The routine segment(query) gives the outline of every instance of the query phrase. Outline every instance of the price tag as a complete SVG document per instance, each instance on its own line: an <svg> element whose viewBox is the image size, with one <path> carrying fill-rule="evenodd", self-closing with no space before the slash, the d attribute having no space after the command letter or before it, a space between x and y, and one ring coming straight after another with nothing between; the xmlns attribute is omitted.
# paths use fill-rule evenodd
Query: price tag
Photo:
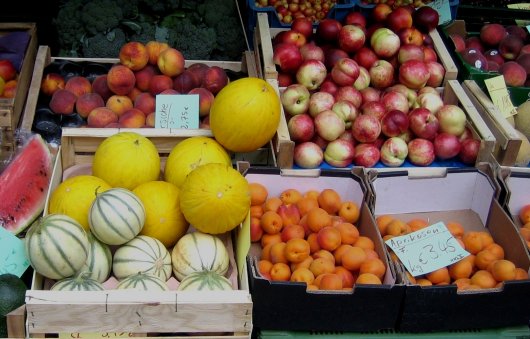
<svg viewBox="0 0 530 339"><path fill-rule="evenodd" d="M439 25L443 25L444 24L452 21L452 17L451 12L450 5L448 0L435 0L431 2L426 5L429 6L435 9L439 14Z"/></svg>
<svg viewBox="0 0 530 339"><path fill-rule="evenodd" d="M513 9L530 10L530 3L519 3L515 4L507 4L507 8ZM526 20L515 19L515 21L516 25L521 26L526 26L530 25L530 21Z"/></svg>
<svg viewBox="0 0 530 339"><path fill-rule="evenodd" d="M21 277L22 275L30 265L25 253L24 245L23 241L4 228L0 226L0 274L10 273Z"/></svg>
<svg viewBox="0 0 530 339"><path fill-rule="evenodd" d="M494 105L496 105L505 117L508 117L517 114L517 110L514 106L512 102L503 77L504 76L500 75L495 77L484 80L486 86L490 96Z"/></svg>
<svg viewBox="0 0 530 339"><path fill-rule="evenodd" d="M184 129L199 129L199 94L185 95L179 95L156 95L156 102L155 128Z"/></svg>
<svg viewBox="0 0 530 339"><path fill-rule="evenodd" d="M452 235L443 222L439 222L419 230L405 235L391 238L385 242L394 252L405 266L411 275L416 276L428 273L457 262L465 257L469 255Z"/></svg>
<svg viewBox="0 0 530 339"><path fill-rule="evenodd" d="M236 263L238 268L238 272L240 279L246 274L245 265L246 258L250 248L251 243L250 228L250 211L249 213L241 225L238 234L237 238L236 257Z"/></svg>
<svg viewBox="0 0 530 339"><path fill-rule="evenodd" d="M76 332L78 333L59 333L59 338L64 339L88 339L111 338L126 338L133 337L133 334L128 332L110 332L94 333L88 332L82 333Z"/></svg>

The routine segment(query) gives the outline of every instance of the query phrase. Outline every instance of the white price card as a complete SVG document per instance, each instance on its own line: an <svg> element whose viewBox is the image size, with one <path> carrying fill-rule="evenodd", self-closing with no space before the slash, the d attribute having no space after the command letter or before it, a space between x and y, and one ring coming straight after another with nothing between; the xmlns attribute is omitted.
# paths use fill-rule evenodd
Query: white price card
<svg viewBox="0 0 530 339"><path fill-rule="evenodd" d="M199 94L186 95L176 94L174 95L166 94L164 95L156 95L156 101L155 128L184 129L195 129L199 128Z"/></svg>
<svg viewBox="0 0 530 339"><path fill-rule="evenodd" d="M452 235L443 222L439 222L419 230L405 235L391 238L385 242L395 253L404 265L411 275L416 276L429 273L438 269L455 263L468 256L470 253L466 251Z"/></svg>

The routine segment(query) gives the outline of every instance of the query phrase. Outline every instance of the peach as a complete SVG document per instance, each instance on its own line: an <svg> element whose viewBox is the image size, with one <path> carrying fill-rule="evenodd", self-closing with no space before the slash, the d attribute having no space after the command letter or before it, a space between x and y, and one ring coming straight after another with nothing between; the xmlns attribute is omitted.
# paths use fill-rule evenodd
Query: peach
<svg viewBox="0 0 530 339"><path fill-rule="evenodd" d="M0 59L0 77L6 82L10 81L15 79L17 75L17 71L14 65L11 60L7 59Z"/></svg>
<svg viewBox="0 0 530 339"><path fill-rule="evenodd" d="M211 67L204 63L200 62L191 65L186 69L194 74L195 74L199 82L199 86L202 86L204 79L206 71Z"/></svg>
<svg viewBox="0 0 530 339"><path fill-rule="evenodd" d="M303 227L303 226L295 224L289 224L291 225L284 226L280 233L282 241L286 242L291 239L297 238L304 239L305 235L305 231Z"/></svg>
<svg viewBox="0 0 530 339"><path fill-rule="evenodd" d="M199 116L202 117L208 116L210 111L211 105L212 105L215 98L213 94L208 89L200 87L198 87L191 90L186 94L198 94L199 96Z"/></svg>
<svg viewBox="0 0 530 339"><path fill-rule="evenodd" d="M161 74L159 75L154 75L150 83L149 91L152 95L156 95L168 89L173 89L173 81L171 77L167 75Z"/></svg>
<svg viewBox="0 0 530 339"><path fill-rule="evenodd" d="M260 241L263 234L263 230L261 227L260 223L260 219L255 217L251 217L250 224L250 234L251 242L258 242ZM146 120L146 124L147 126L147 122ZM151 126L149 127L153 127L155 126Z"/></svg>
<svg viewBox="0 0 530 339"><path fill-rule="evenodd" d="M157 62L160 52L170 47L169 46L168 44L164 42L154 41L148 41L145 46L149 56L149 64L153 65L157 65Z"/></svg>
<svg viewBox="0 0 530 339"><path fill-rule="evenodd" d="M197 74L189 70L184 70L183 72L175 77L173 83L173 88L181 93L185 94L189 92L191 89L199 87L201 83L199 79Z"/></svg>
<svg viewBox="0 0 530 339"><path fill-rule="evenodd" d="M114 94L109 88L107 84L107 74L103 74L98 76L93 80L92 85L93 91L94 93L98 93L103 99L105 101Z"/></svg>
<svg viewBox="0 0 530 339"><path fill-rule="evenodd" d="M227 75L224 69L220 67L216 66L211 66L205 71L203 82L201 86L209 90L212 94L216 95L222 88L228 84L229 80Z"/></svg>
<svg viewBox="0 0 530 339"><path fill-rule="evenodd" d="M74 94L78 97L86 93L90 93L93 91L92 88L91 82L85 77L81 76L74 76L66 80L65 86L64 89L68 90Z"/></svg>
<svg viewBox="0 0 530 339"><path fill-rule="evenodd" d="M482 26L480 33L480 40L485 44L491 46L497 46L500 42L507 34L506 30L504 26L498 23L487 23Z"/></svg>
<svg viewBox="0 0 530 339"><path fill-rule="evenodd" d="M498 49L502 57L506 60L515 60L518 56L524 44L523 40L519 36L515 35L508 35L503 38L499 44Z"/></svg>
<svg viewBox="0 0 530 339"><path fill-rule="evenodd" d="M170 77L174 77L178 75L184 71L185 67L185 59L182 53L178 50L171 47L169 47L164 50L160 52L158 57L157 62L158 67L162 74L166 75Z"/></svg>
<svg viewBox="0 0 530 339"><path fill-rule="evenodd" d="M300 220L300 214L296 205L292 204L287 205L283 204L278 207L277 213L281 216L282 220L284 226L289 225L298 224Z"/></svg>
<svg viewBox="0 0 530 339"><path fill-rule="evenodd" d="M140 42L136 41L129 41L122 45L119 52L119 59L121 64L126 66L134 71L138 71L145 67L149 60L149 55L147 50L144 44Z"/></svg>
<svg viewBox="0 0 530 339"><path fill-rule="evenodd" d="M154 111L146 116L146 126L149 127L155 127L156 115L156 114Z"/></svg>
<svg viewBox="0 0 530 339"><path fill-rule="evenodd" d="M141 90L136 87L134 87L127 95L133 102L135 101L139 94L144 93Z"/></svg>
<svg viewBox="0 0 530 339"><path fill-rule="evenodd" d="M49 106L52 111L57 114L70 114L74 112L76 100L77 100L77 96L73 93L65 89L57 89L50 100ZM5 93L5 86L4 91Z"/></svg>
<svg viewBox="0 0 530 339"><path fill-rule="evenodd" d="M131 128L139 128L144 126L145 124L145 120L146 118L144 113L138 109L134 108L131 108L119 116L118 121L120 127Z"/></svg>
<svg viewBox="0 0 530 339"><path fill-rule="evenodd" d="M319 230L317 234L317 239L318 243L321 248L329 251L333 251L338 248L341 244L341 235L340 231L336 228L332 226L327 226Z"/></svg>
<svg viewBox="0 0 530 339"><path fill-rule="evenodd" d="M159 93L157 94L165 95L169 95L182 94L177 91L171 88L170 89L166 89Z"/></svg>
<svg viewBox="0 0 530 339"><path fill-rule="evenodd" d="M53 95L54 92L59 89L64 89L65 85L65 81L64 77L60 74L56 73L49 73L44 76L44 77L41 82L41 86L40 89L42 93L49 96Z"/></svg>
<svg viewBox="0 0 530 339"><path fill-rule="evenodd" d="M114 94L121 95L127 95L135 86L136 79L133 71L127 67L120 64L118 64L111 67L107 74L107 84L109 88Z"/></svg>
<svg viewBox="0 0 530 339"><path fill-rule="evenodd" d="M106 107L97 107L90 112L87 118L87 127L94 127L101 128L105 127L111 123L118 123L118 115L108 108Z"/></svg>
<svg viewBox="0 0 530 339"><path fill-rule="evenodd" d="M530 75L530 54L526 53L524 54L519 54L519 55L516 60L517 63L520 64L526 71L528 76L529 73Z"/></svg>
<svg viewBox="0 0 530 339"><path fill-rule="evenodd" d="M17 81L18 80L14 79L6 82L4 86L4 91L2 95L2 97L7 98L14 98L16 94L17 85Z"/></svg>
<svg viewBox="0 0 530 339"><path fill-rule="evenodd" d="M499 73L503 75L507 86L515 86L513 87L523 86L525 83L527 75L526 71L521 65L514 61L508 61L501 65L499 69Z"/></svg>
<svg viewBox="0 0 530 339"><path fill-rule="evenodd" d="M149 85L153 76L159 73L155 66L148 64L143 68L135 72L134 71L136 81L135 86L139 89L144 92L149 90Z"/></svg>
<svg viewBox="0 0 530 339"><path fill-rule="evenodd" d="M107 101L105 106L119 116L123 114L126 111L134 107L133 102L128 96L122 95L112 95Z"/></svg>
<svg viewBox="0 0 530 339"><path fill-rule="evenodd" d="M102 97L97 93L85 93L77 98L75 105L75 110L80 116L84 118L88 117L88 115L94 108L99 107L105 106L105 103Z"/></svg>
<svg viewBox="0 0 530 339"><path fill-rule="evenodd" d="M436 52L433 47L423 46L424 57L424 61L426 62L433 61L438 61L438 57Z"/></svg>
<svg viewBox="0 0 530 339"><path fill-rule="evenodd" d="M136 108L143 112L146 116L150 113L155 112L156 102L155 97L151 94L147 92L143 92L138 95L134 101L134 108Z"/></svg>
<svg viewBox="0 0 530 339"><path fill-rule="evenodd" d="M460 35L456 34L450 34L449 36L454 44L455 46L455 51L458 53L462 52L465 48L465 42L464 38Z"/></svg>

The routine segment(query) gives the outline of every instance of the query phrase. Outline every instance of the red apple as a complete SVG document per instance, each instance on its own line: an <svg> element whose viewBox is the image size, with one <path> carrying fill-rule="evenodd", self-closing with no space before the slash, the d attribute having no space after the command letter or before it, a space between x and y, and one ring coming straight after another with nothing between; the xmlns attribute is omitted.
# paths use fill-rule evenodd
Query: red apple
<svg viewBox="0 0 530 339"><path fill-rule="evenodd" d="M310 42L300 47L300 52L302 56L303 60L313 59L318 60L324 62L325 60L325 55L323 49L319 46L314 43L314 42Z"/></svg>
<svg viewBox="0 0 530 339"><path fill-rule="evenodd" d="M381 126L382 132L385 136L390 137L396 137L408 130L409 126L409 119L407 115L403 112L399 110L391 110L385 114L381 120Z"/></svg>
<svg viewBox="0 0 530 339"><path fill-rule="evenodd" d="M387 166L392 167L398 167L402 165L406 159L408 155L408 147L406 142L402 139L398 137L391 137L386 139L382 145L380 150L381 154L380 158L382 163Z"/></svg>
<svg viewBox="0 0 530 339"><path fill-rule="evenodd" d="M450 34L449 36L453 43L455 48L454 50L458 53L461 53L466 47L465 39L460 35L458 34L452 33L454 34Z"/></svg>
<svg viewBox="0 0 530 339"><path fill-rule="evenodd" d="M391 86L394 82L394 68L391 63L385 60L377 60L369 69L370 79L370 83L372 87L379 88L385 88Z"/></svg>
<svg viewBox="0 0 530 339"><path fill-rule="evenodd" d="M440 132L445 132L456 136L460 136L464 132L467 120L466 115L462 109L459 106L451 104L446 104L437 111L436 116L439 122L440 126Z"/></svg>
<svg viewBox="0 0 530 339"><path fill-rule="evenodd" d="M288 124L288 128L291 140L297 142L301 142L310 141L313 137L315 133L315 128L313 118L307 114L300 114L294 116L289 119Z"/></svg>
<svg viewBox="0 0 530 339"><path fill-rule="evenodd" d="M392 31L397 32L402 29L407 28L411 28L413 25L413 19L412 15L408 10L403 7L398 7L393 10L386 18L386 23L387 27L391 29Z"/></svg>
<svg viewBox="0 0 530 339"><path fill-rule="evenodd" d="M505 61L504 59L499 52L498 49L490 49L485 52L484 53L485 58L489 61L492 61L498 64L499 66L503 64Z"/></svg>
<svg viewBox="0 0 530 339"><path fill-rule="evenodd" d="M354 55L353 58L359 65L368 69L376 62L379 58L372 49L366 46L362 46Z"/></svg>
<svg viewBox="0 0 530 339"><path fill-rule="evenodd" d="M388 16L393 10L391 6L385 3L379 3L377 4L376 4L372 11L372 19L376 22L382 23L386 20Z"/></svg>
<svg viewBox="0 0 530 339"><path fill-rule="evenodd" d="M364 114L357 117L354 121L352 127L352 134L357 141L366 143L373 142L378 138L381 132L381 125L379 119L373 116Z"/></svg>
<svg viewBox="0 0 530 339"><path fill-rule="evenodd" d="M358 90L351 86L342 86L341 88L340 86L334 96L335 100L335 101L346 100L350 102L357 108L361 107L362 101L362 96L360 92Z"/></svg>
<svg viewBox="0 0 530 339"><path fill-rule="evenodd" d="M329 69L330 69L334 66L337 61L343 58L349 58L349 57L348 53L338 48L329 48L324 50L325 58L325 62L324 60L325 66Z"/></svg>
<svg viewBox="0 0 530 339"><path fill-rule="evenodd" d="M400 92L393 90L384 92L381 98L381 101L385 108L385 111L388 112L392 110L399 110L407 114L409 111L409 105L408 100L406 96Z"/></svg>
<svg viewBox="0 0 530 339"><path fill-rule="evenodd" d="M434 87L438 87L442 86L445 75L445 69L443 65L441 63L433 61L428 61L426 65L429 71L429 79L426 84L427 86Z"/></svg>
<svg viewBox="0 0 530 339"><path fill-rule="evenodd" d="M413 25L423 32L429 32L433 30L438 26L439 22L439 14L437 10L429 6L422 6L415 10L413 16Z"/></svg>
<svg viewBox="0 0 530 339"><path fill-rule="evenodd" d="M321 147L313 142L309 141L298 144L294 147L293 158L294 163L299 167L308 169L315 168L319 167L323 161L324 157L323 152Z"/></svg>
<svg viewBox="0 0 530 339"><path fill-rule="evenodd" d="M331 110L333 105L336 101L333 95L327 92L319 91L311 94L309 101L309 107L308 111L310 115L314 118L321 112L328 110Z"/></svg>
<svg viewBox="0 0 530 339"><path fill-rule="evenodd" d="M461 142L461 149L458 155L460 159L464 164L473 165L476 163L478 155L480 150L480 146L481 142L477 139L469 138L471 139L466 139Z"/></svg>
<svg viewBox="0 0 530 339"><path fill-rule="evenodd" d="M343 24L346 25L357 25L361 27L365 28L367 24L367 20L365 16L360 12L354 11L352 11L347 13L343 20Z"/></svg>
<svg viewBox="0 0 530 339"><path fill-rule="evenodd" d="M362 96L363 102L364 103L371 101L379 101L381 96L381 90L378 89L373 87L367 87L367 88L360 90Z"/></svg>
<svg viewBox="0 0 530 339"><path fill-rule="evenodd" d="M303 62L303 59L299 49L296 45L288 43L277 43L273 48L273 60L276 65L278 65L281 71L289 73L295 73L300 67Z"/></svg>
<svg viewBox="0 0 530 339"><path fill-rule="evenodd" d="M400 39L400 41L402 45L409 44L415 45L419 47L423 45L424 43L424 36L421 31L414 27L410 27L408 28L404 28L398 31L397 33Z"/></svg>
<svg viewBox="0 0 530 339"><path fill-rule="evenodd" d="M310 90L314 90L318 89L321 84L325 79L327 74L327 69L323 62L313 59L303 61L296 72L296 78L298 83L303 85Z"/></svg>
<svg viewBox="0 0 530 339"><path fill-rule="evenodd" d="M364 30L360 26L354 25L344 25L339 32L337 39L338 40L338 44L340 48L348 53L352 53L358 51L364 44L366 39Z"/></svg>
<svg viewBox="0 0 530 339"><path fill-rule="evenodd" d="M328 42L336 42L339 32L342 27L341 22L335 19L331 18L326 18L321 20L318 25L316 31L316 36L323 41Z"/></svg>
<svg viewBox="0 0 530 339"><path fill-rule="evenodd" d="M359 91L366 88L370 86L370 76L369 71L365 68L361 66L360 65L359 70L360 70L358 78L355 81L353 85L355 89L359 90Z"/></svg>
<svg viewBox="0 0 530 339"><path fill-rule="evenodd" d="M414 108L409 114L409 125L411 130L417 137L430 140L433 140L439 129L439 122L436 116L429 110L425 108Z"/></svg>
<svg viewBox="0 0 530 339"><path fill-rule="evenodd" d="M375 54L382 58L390 58L395 55L398 51L401 43L398 35L391 30L387 28L378 28L372 35L370 39L370 47L374 50Z"/></svg>
<svg viewBox="0 0 530 339"><path fill-rule="evenodd" d="M429 166L435 160L435 156L433 143L429 140L420 138L416 138L407 143L408 149L408 158L411 163L417 166Z"/></svg>
<svg viewBox="0 0 530 339"><path fill-rule="evenodd" d="M319 113L314 119L315 129L317 134L325 140L329 142L334 140L338 138L345 130L345 123L336 113L331 110L326 110Z"/></svg>
<svg viewBox="0 0 530 339"><path fill-rule="evenodd" d="M366 168L374 167L379 161L381 156L380 151L374 144L368 143L362 143L355 146L355 154L353 159L353 163L357 166L362 166Z"/></svg>
<svg viewBox="0 0 530 339"><path fill-rule="evenodd" d="M489 46L497 46L506 35L507 34L506 30L502 24L496 23L485 23L482 27L480 31L480 40L485 44Z"/></svg>
<svg viewBox="0 0 530 339"><path fill-rule="evenodd" d="M425 86L430 76L429 70L425 62L417 60L408 60L402 64L399 68L399 82L412 89L419 89Z"/></svg>
<svg viewBox="0 0 530 339"><path fill-rule="evenodd" d="M352 143L346 140L339 138L328 143L324 152L324 160L330 165L334 167L343 168L348 166L352 163L355 153L355 149Z"/></svg>
<svg viewBox="0 0 530 339"><path fill-rule="evenodd" d="M302 34L307 38L305 39L309 39L313 33L313 27L312 20L306 17L298 17L293 20L291 24L291 29L298 32Z"/></svg>
<svg viewBox="0 0 530 339"><path fill-rule="evenodd" d="M359 75L360 70L357 62L350 58L342 58L337 61L331 70L331 76L334 82L339 86L352 86L355 81Z"/></svg>
<svg viewBox="0 0 530 339"><path fill-rule="evenodd" d="M518 56L521 50L524 45L524 41L517 35L506 35L500 42L498 46L498 50L502 57L506 60L515 60Z"/></svg>
<svg viewBox="0 0 530 339"><path fill-rule="evenodd" d="M486 49L480 37L476 36L472 36L465 38L465 49L474 49L480 52L480 53L484 53Z"/></svg>
<svg viewBox="0 0 530 339"><path fill-rule="evenodd" d="M441 132L435 136L433 143L435 155L440 159L444 160L452 158L458 155L462 146L458 137L452 134Z"/></svg>
<svg viewBox="0 0 530 339"><path fill-rule="evenodd" d="M384 105L381 101L367 101L362 104L360 108L362 114L365 115L370 115L375 117L379 120L381 120L384 115L387 111Z"/></svg>
<svg viewBox="0 0 530 339"><path fill-rule="evenodd" d="M304 86L300 84L291 84L282 91L280 98L285 112L290 115L294 115L303 114L307 112L309 108L310 98L311 95L308 89Z"/></svg>

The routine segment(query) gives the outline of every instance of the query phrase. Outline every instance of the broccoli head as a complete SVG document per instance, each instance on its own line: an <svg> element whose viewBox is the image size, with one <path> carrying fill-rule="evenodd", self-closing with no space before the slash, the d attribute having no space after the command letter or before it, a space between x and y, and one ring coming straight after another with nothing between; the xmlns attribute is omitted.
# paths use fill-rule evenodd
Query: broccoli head
<svg viewBox="0 0 530 339"><path fill-rule="evenodd" d="M216 45L216 49L213 55L215 60L237 60L241 59L243 51L247 50L246 41L241 24L238 18L232 16L230 17L226 17L223 21L218 23L216 27L217 36Z"/></svg>
<svg viewBox="0 0 530 339"><path fill-rule="evenodd" d="M205 24L211 27L216 27L219 22L224 22L225 19L231 17L238 17L237 9L234 1L216 0L206 0L202 4L197 5L197 11L203 19Z"/></svg>
<svg viewBox="0 0 530 339"><path fill-rule="evenodd" d="M122 29L116 28L105 34L103 33L98 33L95 35L87 38L84 42L82 48L83 56L89 58L118 58L120 49L127 41L126 36Z"/></svg>
<svg viewBox="0 0 530 339"><path fill-rule="evenodd" d="M129 41L137 41L142 43L145 44L150 41L156 40L155 36L156 34L156 27L154 23L144 22L137 23L141 29L137 32L133 34L129 35Z"/></svg>
<svg viewBox="0 0 530 339"><path fill-rule="evenodd" d="M168 28L169 32L168 40L168 44L182 52L182 53L186 59L199 60L209 60L212 52L216 45L216 34L215 29L200 23L194 22L187 17L175 20L175 24L170 26L163 26Z"/></svg>
<svg viewBox="0 0 530 339"><path fill-rule="evenodd" d="M82 9L81 19L86 31L92 35L95 35L99 33L105 33L117 27L123 18L123 12L119 5L114 0L94 0L86 3Z"/></svg>
<svg viewBox="0 0 530 339"><path fill-rule="evenodd" d="M169 12L178 9L180 0L168 0L164 1L154 0L139 0L139 7L141 11L150 12L161 14Z"/></svg>
<svg viewBox="0 0 530 339"><path fill-rule="evenodd" d="M72 0L63 2L59 7L57 15L52 21L56 29L59 43L67 49L75 49L79 44L81 39L85 33L83 25L81 22L81 11L83 4L83 0Z"/></svg>

